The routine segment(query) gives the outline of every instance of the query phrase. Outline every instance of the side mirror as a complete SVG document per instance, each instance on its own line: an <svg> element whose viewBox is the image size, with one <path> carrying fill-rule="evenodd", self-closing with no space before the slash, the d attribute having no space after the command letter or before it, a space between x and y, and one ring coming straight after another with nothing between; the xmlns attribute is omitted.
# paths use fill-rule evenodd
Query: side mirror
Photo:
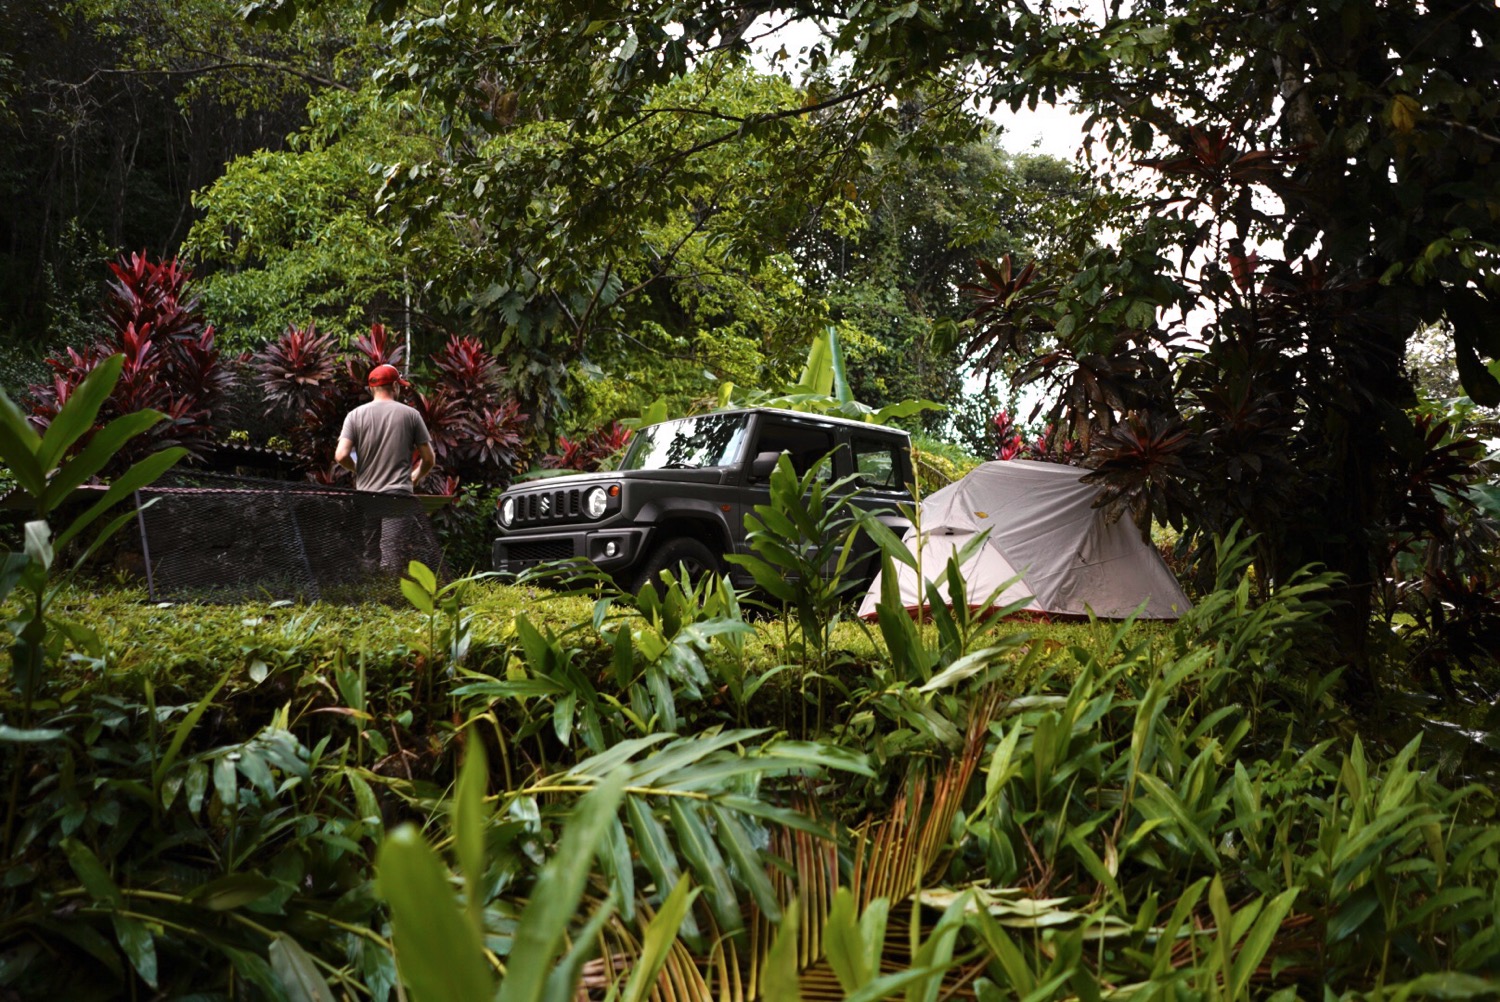
<svg viewBox="0 0 1500 1002"><path fill-rule="evenodd" d="M750 464L750 475L752 479L762 480L768 478L774 470L782 453L775 451L764 451L757 454Z"/></svg>

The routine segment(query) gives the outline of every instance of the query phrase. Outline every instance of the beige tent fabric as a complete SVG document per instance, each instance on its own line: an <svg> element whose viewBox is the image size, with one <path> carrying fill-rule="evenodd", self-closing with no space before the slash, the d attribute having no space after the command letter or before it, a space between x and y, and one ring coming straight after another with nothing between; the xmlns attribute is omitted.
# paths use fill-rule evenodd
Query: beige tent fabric
<svg viewBox="0 0 1500 1002"><path fill-rule="evenodd" d="M1001 606L1031 595L1028 611L1062 615L1085 615L1090 611L1101 618L1125 618L1142 606L1141 619L1174 619L1191 605L1157 552L1143 541L1128 519L1110 525L1093 505L1097 490L1079 481L1084 472L1077 467L1020 460L984 463L963 479L930 495L922 504L922 574L929 580L942 581L949 557L978 534L989 530L986 542L962 568L970 603L980 604L1017 575L1021 578L992 601ZM917 577L911 569L897 565L903 604L914 611L918 604ZM860 608L860 616L873 616L882 583L877 575ZM915 551L915 531L907 533L906 544Z"/></svg>

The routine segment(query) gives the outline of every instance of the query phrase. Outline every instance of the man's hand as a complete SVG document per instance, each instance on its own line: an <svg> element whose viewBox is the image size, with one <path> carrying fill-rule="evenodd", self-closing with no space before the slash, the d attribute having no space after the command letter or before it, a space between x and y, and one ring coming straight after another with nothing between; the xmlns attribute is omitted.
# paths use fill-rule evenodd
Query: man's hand
<svg viewBox="0 0 1500 1002"><path fill-rule="evenodd" d="M352 454L353 448L353 443L351 439L341 437L338 442L335 454L335 462L347 470L352 474L356 472L356 464Z"/></svg>
<svg viewBox="0 0 1500 1002"><path fill-rule="evenodd" d="M435 466L435 453L430 443L418 446L418 461L411 472L411 481L414 488Z"/></svg>

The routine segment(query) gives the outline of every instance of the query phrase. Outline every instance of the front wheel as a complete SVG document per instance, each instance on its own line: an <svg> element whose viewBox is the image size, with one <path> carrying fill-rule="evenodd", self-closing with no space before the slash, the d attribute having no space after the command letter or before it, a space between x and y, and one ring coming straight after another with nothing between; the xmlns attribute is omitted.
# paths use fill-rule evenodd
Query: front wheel
<svg viewBox="0 0 1500 1002"><path fill-rule="evenodd" d="M695 582L707 575L721 573L720 559L707 545L696 539L688 537L679 537L667 541L654 549L641 566L634 577L632 588L635 593L648 584L660 591L662 587L660 576L662 571L667 570L677 574L680 566L683 580Z"/></svg>

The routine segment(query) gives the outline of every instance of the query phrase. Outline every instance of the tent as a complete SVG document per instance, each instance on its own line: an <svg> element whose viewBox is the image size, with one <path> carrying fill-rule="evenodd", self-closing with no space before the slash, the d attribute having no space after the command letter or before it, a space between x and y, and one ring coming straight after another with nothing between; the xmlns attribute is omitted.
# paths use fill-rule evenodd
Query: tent
<svg viewBox="0 0 1500 1002"><path fill-rule="evenodd" d="M1124 618L1141 608L1141 618L1174 619L1191 605L1158 553L1146 543L1127 518L1112 524L1093 506L1098 489L1080 482L1080 468L1043 462L1012 460L984 463L961 480L932 493L921 505L922 539L920 558L924 577L942 583L950 556L987 529L988 539L961 568L970 602L981 603L1001 586L1016 579L992 603L1001 606L1030 597L1024 610L1043 614ZM904 564L897 564L902 601L914 613L919 606L916 573ZM859 615L872 618L882 590L878 574L860 606ZM915 530L908 530L905 542L917 554Z"/></svg>

